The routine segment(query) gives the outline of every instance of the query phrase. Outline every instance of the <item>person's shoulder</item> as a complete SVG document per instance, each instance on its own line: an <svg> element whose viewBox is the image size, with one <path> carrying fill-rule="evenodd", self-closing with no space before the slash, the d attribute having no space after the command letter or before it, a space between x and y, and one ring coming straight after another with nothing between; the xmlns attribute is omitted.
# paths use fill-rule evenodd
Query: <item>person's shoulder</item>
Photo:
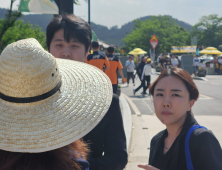
<svg viewBox="0 0 222 170"><path fill-rule="evenodd" d="M203 138L209 138L207 137L213 138L211 137L215 138L214 134L212 133L213 132L207 129L201 128L199 128L195 130L194 131L192 134L193 139L199 140Z"/></svg>
<svg viewBox="0 0 222 170"><path fill-rule="evenodd" d="M105 59L106 55L103 53L99 52L100 57Z"/></svg>
<svg viewBox="0 0 222 170"><path fill-rule="evenodd" d="M93 56L93 54L90 54L86 57L89 58Z"/></svg>
<svg viewBox="0 0 222 170"><path fill-rule="evenodd" d="M199 128L195 130L192 134L190 138L191 145L195 145L196 147L202 145L204 145L208 143L212 143L213 141L217 141L217 140L212 131L206 129L200 128Z"/></svg>
<svg viewBox="0 0 222 170"><path fill-rule="evenodd" d="M119 57L118 56L114 56L113 59L115 61L119 61Z"/></svg>

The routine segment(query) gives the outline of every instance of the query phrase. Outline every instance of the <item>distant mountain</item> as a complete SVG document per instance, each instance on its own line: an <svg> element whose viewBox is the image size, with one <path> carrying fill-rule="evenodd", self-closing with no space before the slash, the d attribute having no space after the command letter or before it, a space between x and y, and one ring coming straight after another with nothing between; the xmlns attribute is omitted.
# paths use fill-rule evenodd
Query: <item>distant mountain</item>
<svg viewBox="0 0 222 170"><path fill-rule="evenodd" d="M124 45L125 44L121 41L124 37L125 39L126 34L129 34L132 30L134 28L134 24L133 21L132 21L125 24L120 28L119 28L116 26L115 26L110 29L109 29L105 26L99 25L92 23L91 26L94 31L98 37L100 39L108 43L117 45L120 47ZM177 22L177 24L184 28L189 32L191 30L192 26L192 25L189 24L182 21L176 20L178 19L173 18L170 16L173 19ZM139 18L140 20L144 21L148 19L151 19L151 16L147 16Z"/></svg>
<svg viewBox="0 0 222 170"><path fill-rule="evenodd" d="M118 45L120 47L124 45L124 44L121 40L128 34L131 32L134 27L134 25L133 21L132 21L125 24L120 28L119 28L116 26L114 26L109 29L108 28L108 27L91 22L91 27L96 34L99 39L110 44ZM25 23L28 22L29 22L34 25L36 24L42 27L42 31L46 32L46 27L53 17L53 15L47 14L32 14L28 15L24 15L19 19L23 19ZM175 20L178 24L179 25L184 28L189 32L191 30L192 26L192 25L189 24L174 18L170 17ZM4 18L7 10L5 9L0 8L0 18ZM139 18L140 20L144 21L151 18L151 16L147 16Z"/></svg>

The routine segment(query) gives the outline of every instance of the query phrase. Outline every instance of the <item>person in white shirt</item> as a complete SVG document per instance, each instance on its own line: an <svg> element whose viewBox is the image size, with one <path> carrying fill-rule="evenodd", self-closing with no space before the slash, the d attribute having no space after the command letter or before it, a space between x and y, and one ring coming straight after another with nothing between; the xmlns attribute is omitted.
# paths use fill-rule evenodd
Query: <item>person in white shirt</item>
<svg viewBox="0 0 222 170"><path fill-rule="evenodd" d="M174 54L172 54L171 57L172 57L171 60L172 67L178 67L178 60L176 59Z"/></svg>
<svg viewBox="0 0 222 170"><path fill-rule="evenodd" d="M143 72L141 78L142 81L144 79L147 83L146 87L145 87L143 92L142 95L144 96L146 93L147 95L146 91L149 87L151 79L150 75L152 75L150 74L156 75L156 74L152 72L151 61L151 60L150 58L147 59L147 63L144 67ZM150 94L151 93L147 94L150 95Z"/></svg>
<svg viewBox="0 0 222 170"><path fill-rule="evenodd" d="M133 84L135 87L134 77L134 73L135 65L133 60L133 56L131 54L129 57L129 60L127 60L125 65L127 69L127 86L129 86L129 82L130 78L132 78Z"/></svg>
<svg viewBox="0 0 222 170"><path fill-rule="evenodd" d="M198 57L198 55L195 55L195 58L193 60L193 69L195 77L197 75L198 67L199 69L200 59Z"/></svg>

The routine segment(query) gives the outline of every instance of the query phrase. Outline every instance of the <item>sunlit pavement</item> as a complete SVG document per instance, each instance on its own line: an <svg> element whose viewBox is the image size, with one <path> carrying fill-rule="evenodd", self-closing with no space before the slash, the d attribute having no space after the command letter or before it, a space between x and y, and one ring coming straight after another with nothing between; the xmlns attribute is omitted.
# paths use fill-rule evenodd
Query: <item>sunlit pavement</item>
<svg viewBox="0 0 222 170"><path fill-rule="evenodd" d="M139 78L136 78L135 86L131 83L128 88L126 84L122 85L121 91L128 102L130 106L132 114L132 127L131 142L129 154L129 161L126 167L126 170L130 170L141 169L136 166L139 164L148 164L149 155L150 141L154 135L166 127L156 118L154 109L151 97L147 95L143 97L140 93L142 92L142 88L137 92L135 96L133 94L133 90L140 85ZM222 146L222 135L221 131L222 117L222 112L221 108L222 102L222 76L214 75L210 76L206 76L205 79L194 79L200 93L198 101L195 104L192 110L199 124L204 126L211 130L217 138ZM151 83L158 77L151 75Z"/></svg>

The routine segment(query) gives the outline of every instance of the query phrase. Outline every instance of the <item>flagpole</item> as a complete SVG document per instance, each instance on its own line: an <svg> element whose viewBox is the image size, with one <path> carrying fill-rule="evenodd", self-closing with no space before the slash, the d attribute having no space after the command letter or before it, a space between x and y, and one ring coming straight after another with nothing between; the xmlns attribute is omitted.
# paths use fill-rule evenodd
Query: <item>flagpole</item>
<svg viewBox="0 0 222 170"><path fill-rule="evenodd" d="M88 22L90 26L90 0L88 0Z"/></svg>

